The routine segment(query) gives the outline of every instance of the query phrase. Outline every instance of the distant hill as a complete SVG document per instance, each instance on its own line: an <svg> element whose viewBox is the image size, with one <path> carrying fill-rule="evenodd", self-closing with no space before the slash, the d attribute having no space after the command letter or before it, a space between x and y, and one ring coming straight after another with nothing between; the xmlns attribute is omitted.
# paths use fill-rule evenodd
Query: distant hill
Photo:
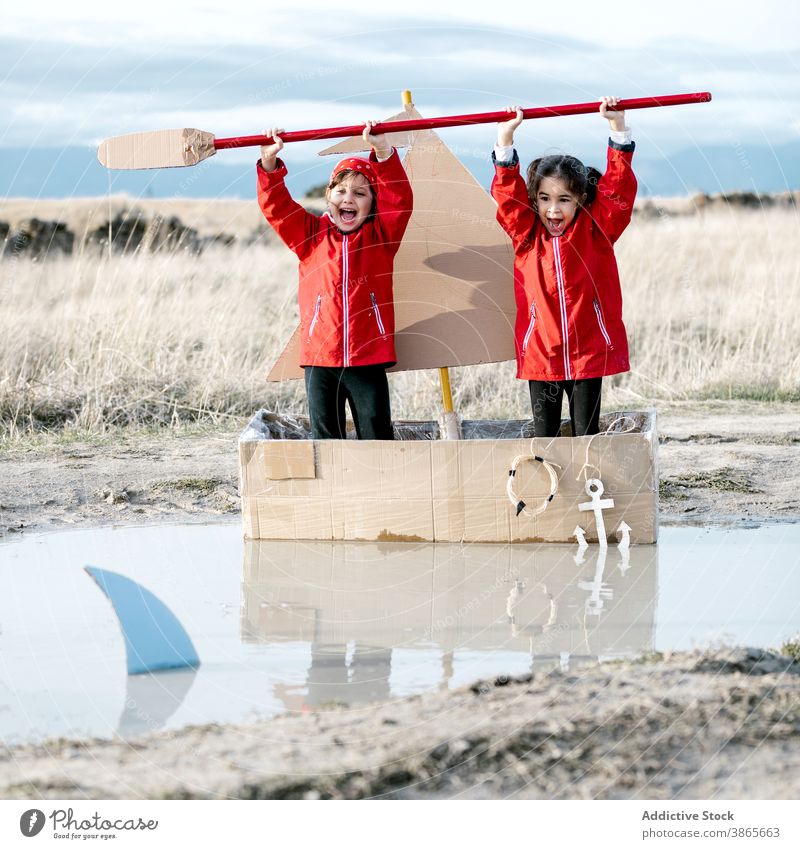
<svg viewBox="0 0 800 849"><path fill-rule="evenodd" d="M231 164L222 157L213 157L196 167L137 172L106 171L97 161L92 148L70 147L66 148L3 148L0 152L0 196L41 198L88 197L124 193L133 197L251 198L255 196L254 164L258 154L254 151L250 164ZM712 193L742 190L766 193L800 188L800 143L773 146L763 145L719 145L681 150L664 157L656 157L641 144L636 157L636 170L642 195L677 196L699 192ZM327 178L332 162L326 159L301 161L290 173L289 187L298 196ZM476 174L487 185L490 178L488 169L484 164Z"/></svg>
<svg viewBox="0 0 800 849"><path fill-rule="evenodd" d="M710 194L721 192L750 191L761 193L776 193L800 188L800 142L795 144L748 146L723 145L682 150L662 158L654 158L640 147L641 155L637 154L635 165L641 193L653 195L670 196L703 192Z"/></svg>

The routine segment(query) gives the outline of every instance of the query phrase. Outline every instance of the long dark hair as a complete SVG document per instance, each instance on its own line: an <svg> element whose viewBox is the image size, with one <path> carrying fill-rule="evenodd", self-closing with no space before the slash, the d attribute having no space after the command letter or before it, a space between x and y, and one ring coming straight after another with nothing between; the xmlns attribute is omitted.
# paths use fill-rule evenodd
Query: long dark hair
<svg viewBox="0 0 800 849"><path fill-rule="evenodd" d="M535 209L537 205L536 200L540 184L543 178L553 178L561 180L566 186L568 190L578 201L580 206L587 207L592 203L596 196L598 179L602 176L596 168L586 166L575 157L568 155L549 155L532 161L527 170L527 187L530 203ZM582 200L584 193L587 197Z"/></svg>

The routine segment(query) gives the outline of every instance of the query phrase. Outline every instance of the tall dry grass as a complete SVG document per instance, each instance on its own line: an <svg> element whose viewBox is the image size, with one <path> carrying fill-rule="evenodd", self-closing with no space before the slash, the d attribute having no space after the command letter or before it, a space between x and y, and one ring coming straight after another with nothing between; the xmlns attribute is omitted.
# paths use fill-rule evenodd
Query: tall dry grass
<svg viewBox="0 0 800 849"><path fill-rule="evenodd" d="M800 217L795 209L741 210L723 209L687 217L635 222L619 242L617 252L623 284L624 314L631 344L632 372L614 387L620 399L738 398L762 400L800 400L800 244L797 237Z"/></svg>
<svg viewBox="0 0 800 849"><path fill-rule="evenodd" d="M38 263L22 260L2 266L5 307L0 315L0 427L6 436L46 428L69 427L98 432L119 425L169 425L189 421L216 421L248 415L256 404L266 401L264 375L271 354L296 323L295 297L289 282L295 273L293 259L282 251L254 247L245 251L217 251L200 257L183 254L139 255L109 259L90 254ZM293 383L278 388L281 406L300 405L302 388Z"/></svg>
<svg viewBox="0 0 800 849"><path fill-rule="evenodd" d="M111 259L89 254L37 263L22 259L0 261L0 436L7 438L38 430L71 428L99 432L118 426L173 425L190 421L238 425L258 406L302 413L306 404L301 382L266 384L263 376L297 323L295 259L282 248L254 247L210 252L203 255L144 255ZM788 210L722 210L692 216L650 220L637 218L617 246L625 303L625 317L631 342L632 372L606 381L604 407L646 405L665 399L720 398L800 399L800 257L797 214ZM530 413L525 384L515 379L513 363L452 370L456 404L463 417L525 417ZM435 371L391 375L394 418L434 418L439 405L438 377Z"/></svg>

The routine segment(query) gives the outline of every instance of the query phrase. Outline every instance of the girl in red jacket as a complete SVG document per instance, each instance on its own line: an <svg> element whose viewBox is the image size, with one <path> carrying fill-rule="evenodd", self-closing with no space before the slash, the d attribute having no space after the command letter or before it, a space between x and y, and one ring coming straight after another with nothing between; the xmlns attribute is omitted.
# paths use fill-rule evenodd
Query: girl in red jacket
<svg viewBox="0 0 800 849"><path fill-rule="evenodd" d="M371 135L372 122L366 122L362 138L373 148L369 158L345 158L335 168L326 191L328 208L322 217L315 216L292 199L283 181L288 170L277 156L283 145L278 127L267 131L275 143L261 148L261 158L257 166L259 204L268 222L299 259L300 363L304 371L313 439L345 438L345 402L349 403L359 439L393 439L389 394L386 369L397 362L394 345L393 262L412 211L412 189L395 150L387 145L384 135Z"/></svg>
<svg viewBox="0 0 800 849"><path fill-rule="evenodd" d="M515 255L514 282L517 311L515 330L517 377L529 381L535 436L558 436L563 395L567 394L573 436L598 433L602 378L629 370L627 335L622 320L622 297L613 246L630 221L637 185L631 166L634 145L622 111L613 111L620 98L604 97L600 102L600 114L611 123L606 173L602 174L567 155L545 156L529 164L526 183L521 176L518 157L513 147L513 133L523 119L519 107L508 108L517 117L499 125L492 194L498 204L497 218L512 240Z"/></svg>

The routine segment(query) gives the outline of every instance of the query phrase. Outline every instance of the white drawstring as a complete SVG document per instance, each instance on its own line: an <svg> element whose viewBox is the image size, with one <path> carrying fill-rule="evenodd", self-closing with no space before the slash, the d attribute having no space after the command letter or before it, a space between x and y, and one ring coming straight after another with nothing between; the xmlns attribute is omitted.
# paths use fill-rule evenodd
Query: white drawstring
<svg viewBox="0 0 800 849"><path fill-rule="evenodd" d="M589 463L589 451L593 441L596 436L610 435L612 432L621 434L630 432L636 428L636 421L630 416L624 415L616 418L607 426L605 430L593 435L589 440L586 446L585 460L576 477L576 480L580 480L583 474L584 481L589 480L584 471L588 468L594 469L598 474L594 476L600 478L599 471L599 467ZM623 430L618 431L614 430L617 424L626 420L630 422L630 426Z"/></svg>

